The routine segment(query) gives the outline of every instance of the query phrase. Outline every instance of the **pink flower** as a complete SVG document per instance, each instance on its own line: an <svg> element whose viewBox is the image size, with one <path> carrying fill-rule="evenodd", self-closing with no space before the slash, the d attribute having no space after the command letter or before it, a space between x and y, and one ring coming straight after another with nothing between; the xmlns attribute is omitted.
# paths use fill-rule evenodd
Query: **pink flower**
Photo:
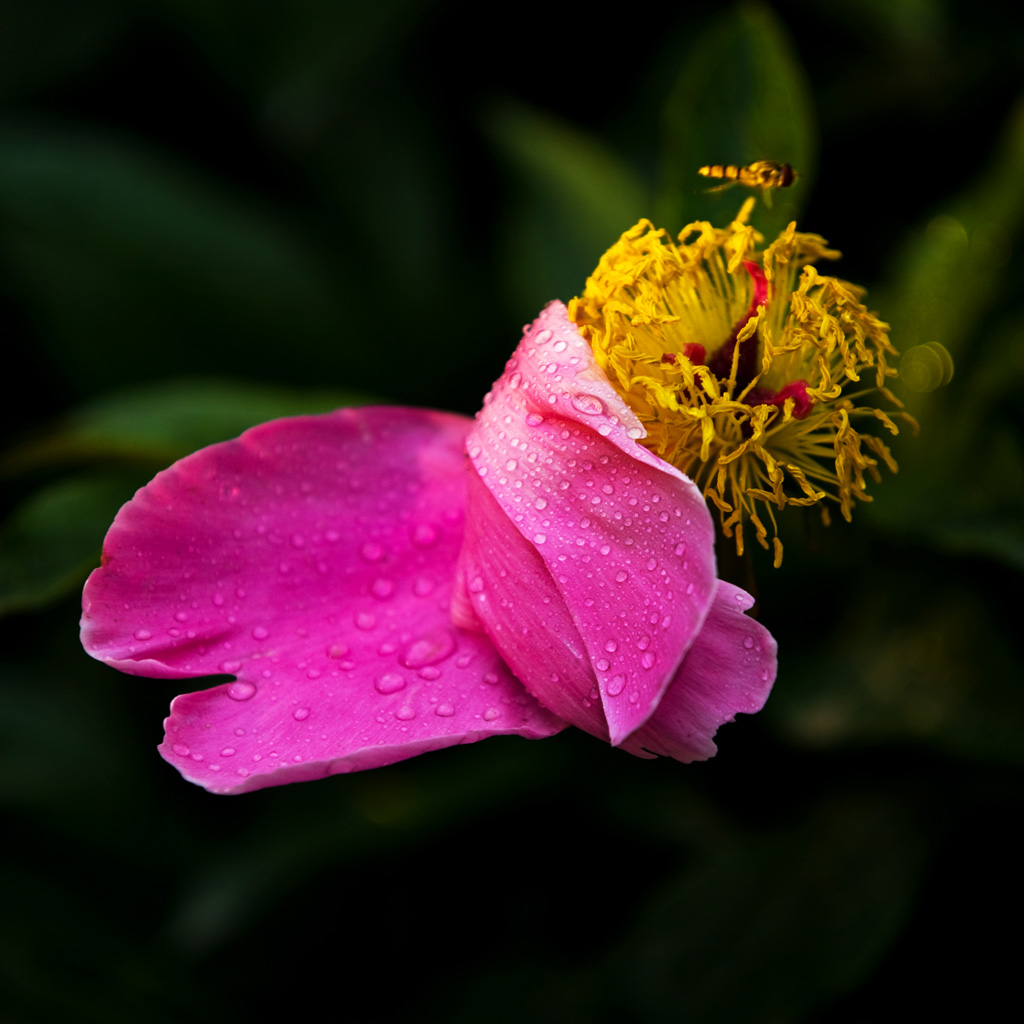
<svg viewBox="0 0 1024 1024"><path fill-rule="evenodd" d="M745 615L753 599L715 576L712 521L698 489L678 471L636 443L644 431L609 383L561 303L551 303L527 332L475 422L436 411L371 407L276 421L185 458L159 475L120 510L106 538L102 564L86 583L81 637L89 654L128 673L171 679L225 673L235 680L174 700L160 752L188 778L214 792L239 792L392 763L419 753L503 733L546 738L570 723L642 757L660 753L685 761L710 757L719 724L763 706L775 674L775 643L765 629Z"/></svg>

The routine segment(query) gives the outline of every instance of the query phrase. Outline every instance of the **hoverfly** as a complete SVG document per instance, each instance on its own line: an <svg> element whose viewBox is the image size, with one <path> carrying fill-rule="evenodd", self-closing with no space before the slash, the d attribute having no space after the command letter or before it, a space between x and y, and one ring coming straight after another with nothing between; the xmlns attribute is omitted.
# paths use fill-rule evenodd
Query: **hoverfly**
<svg viewBox="0 0 1024 1024"><path fill-rule="evenodd" d="M699 168L698 173L704 177L726 179L725 183L708 191L718 191L737 184L761 189L766 206L771 206L771 189L790 187L800 175L787 163L780 163L768 160L760 160L746 166L728 165L707 165Z"/></svg>

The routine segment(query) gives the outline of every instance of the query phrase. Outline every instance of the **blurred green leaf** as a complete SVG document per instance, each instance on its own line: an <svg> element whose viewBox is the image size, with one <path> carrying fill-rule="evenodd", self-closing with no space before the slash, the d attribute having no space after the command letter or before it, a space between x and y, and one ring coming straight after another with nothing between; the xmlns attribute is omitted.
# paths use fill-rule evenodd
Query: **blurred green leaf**
<svg viewBox="0 0 1024 1024"><path fill-rule="evenodd" d="M926 393L904 392L908 410L922 423L919 439L901 438L896 449L902 472L885 486L884 499L869 508L870 519L893 533L923 533L949 550L983 553L1024 570L1024 426L1019 417L1019 398L1024 382L1024 322L1016 311L1005 321L992 324L991 310L1016 294L1005 287L1010 255L1024 225L1024 104L1021 100L1013 110L986 172L906 242L896 259L888 283L871 296L891 324L893 341L902 352L918 344L939 343L950 351L957 368L950 384ZM970 468L970 486L950 486L950 473Z"/></svg>
<svg viewBox="0 0 1024 1024"><path fill-rule="evenodd" d="M0 459L0 474L8 475L53 463L114 458L152 464L155 469L207 445L232 438L254 425L277 418L326 412L337 408L369 404L372 400L368 396L339 391L305 391L266 385L207 379L184 379L116 392L90 402L64 420L52 433L16 448Z"/></svg>
<svg viewBox="0 0 1024 1024"><path fill-rule="evenodd" d="M892 327L892 335L901 352L919 343L938 342L947 348L956 360L967 344L976 353L978 318L1000 292L1000 284L1015 240L1024 222L1024 99L1013 109L986 171L910 237L896 255L888 282L874 294ZM929 399L919 399L922 408Z"/></svg>
<svg viewBox="0 0 1024 1024"><path fill-rule="evenodd" d="M714 22L695 40L664 107L662 152L656 208L657 223L674 234L692 220L706 219L718 224L730 222L749 192L742 186L710 193L711 182L697 175L698 167L711 164L746 165L763 158L793 165L801 177L790 189L774 191L772 209L759 202L751 221L769 238L797 216L814 182L817 142L812 93L784 26L768 7L760 4L743 4Z"/></svg>
<svg viewBox="0 0 1024 1024"><path fill-rule="evenodd" d="M279 379L342 378L347 344L354 349L360 342L360 302L345 297L346 277L325 264L276 213L243 200L165 156L93 131L0 124L0 255L7 275L20 284L19 296L28 304L57 371L71 388L100 390L119 383L199 369L208 372L275 376Z"/></svg>
<svg viewBox="0 0 1024 1024"><path fill-rule="evenodd" d="M608 149L600 140L545 113L508 101L490 106L484 128L510 170L519 196L508 216L503 274L513 308L535 310L555 297L566 301L580 292L604 251L642 216L650 215L646 186L619 156Z"/></svg>
<svg viewBox="0 0 1024 1024"><path fill-rule="evenodd" d="M131 496L133 489L125 478L91 476L66 480L44 487L16 509L0 533L0 615L43 606L64 595L83 582L87 572L98 564L102 539L119 507Z"/></svg>

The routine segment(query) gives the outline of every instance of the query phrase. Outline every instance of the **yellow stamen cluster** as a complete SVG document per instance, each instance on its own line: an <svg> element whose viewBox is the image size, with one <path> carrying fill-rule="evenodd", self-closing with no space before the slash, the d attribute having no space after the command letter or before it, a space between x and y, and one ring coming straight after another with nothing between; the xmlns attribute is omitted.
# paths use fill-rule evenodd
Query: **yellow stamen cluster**
<svg viewBox="0 0 1024 1024"><path fill-rule="evenodd" d="M770 245L748 224L752 198L729 227L718 230L705 221L691 224L680 233L678 245L646 220L631 228L602 258L582 296L569 302L569 315L592 346L596 359L649 433L642 443L691 477L719 511L724 534L743 552L743 526L749 520L762 547L769 548L767 520L771 523L776 567L783 557L774 514L788 505L820 505L826 523L831 500L849 521L854 500L867 501L865 474L878 481L880 460L893 472L898 468L882 439L856 428L869 420L896 434L894 419L880 408L859 403L871 394L899 408L900 404L884 384L898 373L887 359L897 354L887 337L888 326L862 305L863 290L840 279L819 274L812 261L839 258L818 235L798 233L793 223ZM729 374L713 355L736 337ZM874 381L860 381L866 370ZM755 298L767 300L752 310Z"/></svg>

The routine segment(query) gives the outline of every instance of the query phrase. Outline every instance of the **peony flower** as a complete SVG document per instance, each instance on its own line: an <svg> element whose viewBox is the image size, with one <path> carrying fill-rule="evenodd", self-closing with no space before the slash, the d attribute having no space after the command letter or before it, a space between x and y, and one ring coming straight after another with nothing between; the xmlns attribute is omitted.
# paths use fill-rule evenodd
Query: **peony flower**
<svg viewBox="0 0 1024 1024"><path fill-rule="evenodd" d="M873 423L896 435L895 415L917 426L906 413L886 413L876 399L898 408L901 404L885 385L898 372L887 360L897 354L888 337L888 326L862 304L863 288L818 272L813 261L839 258L820 236L796 232L794 223L763 250L761 236L746 222L755 200L749 199L729 228L717 229L701 221L682 230L678 244L643 220L605 254L581 297L570 303L569 314L593 348L596 359L645 428L644 445L691 477L718 510L723 531L743 554L745 522L766 549L771 523L776 567L783 557L774 515L786 507L818 505L827 524L830 503L849 521L854 501L868 501L865 475L879 481L878 463L898 469L886 444L863 427Z"/></svg>
<svg viewBox="0 0 1024 1024"><path fill-rule="evenodd" d="M222 673L232 680L174 699L160 751L188 779L214 792L233 793L393 763L419 753L504 733L542 739L572 724L638 756L666 755L686 762L712 756L716 729L738 713L760 710L776 675L775 644L767 630L745 614L754 601L744 591L716 578L713 523L701 491L680 470L644 447L645 429L610 381L563 305L555 302L532 323L475 421L436 411L370 407L271 422L189 456L160 474L120 510L105 540L102 563L84 587L82 637L87 653L129 674L182 679Z"/></svg>

